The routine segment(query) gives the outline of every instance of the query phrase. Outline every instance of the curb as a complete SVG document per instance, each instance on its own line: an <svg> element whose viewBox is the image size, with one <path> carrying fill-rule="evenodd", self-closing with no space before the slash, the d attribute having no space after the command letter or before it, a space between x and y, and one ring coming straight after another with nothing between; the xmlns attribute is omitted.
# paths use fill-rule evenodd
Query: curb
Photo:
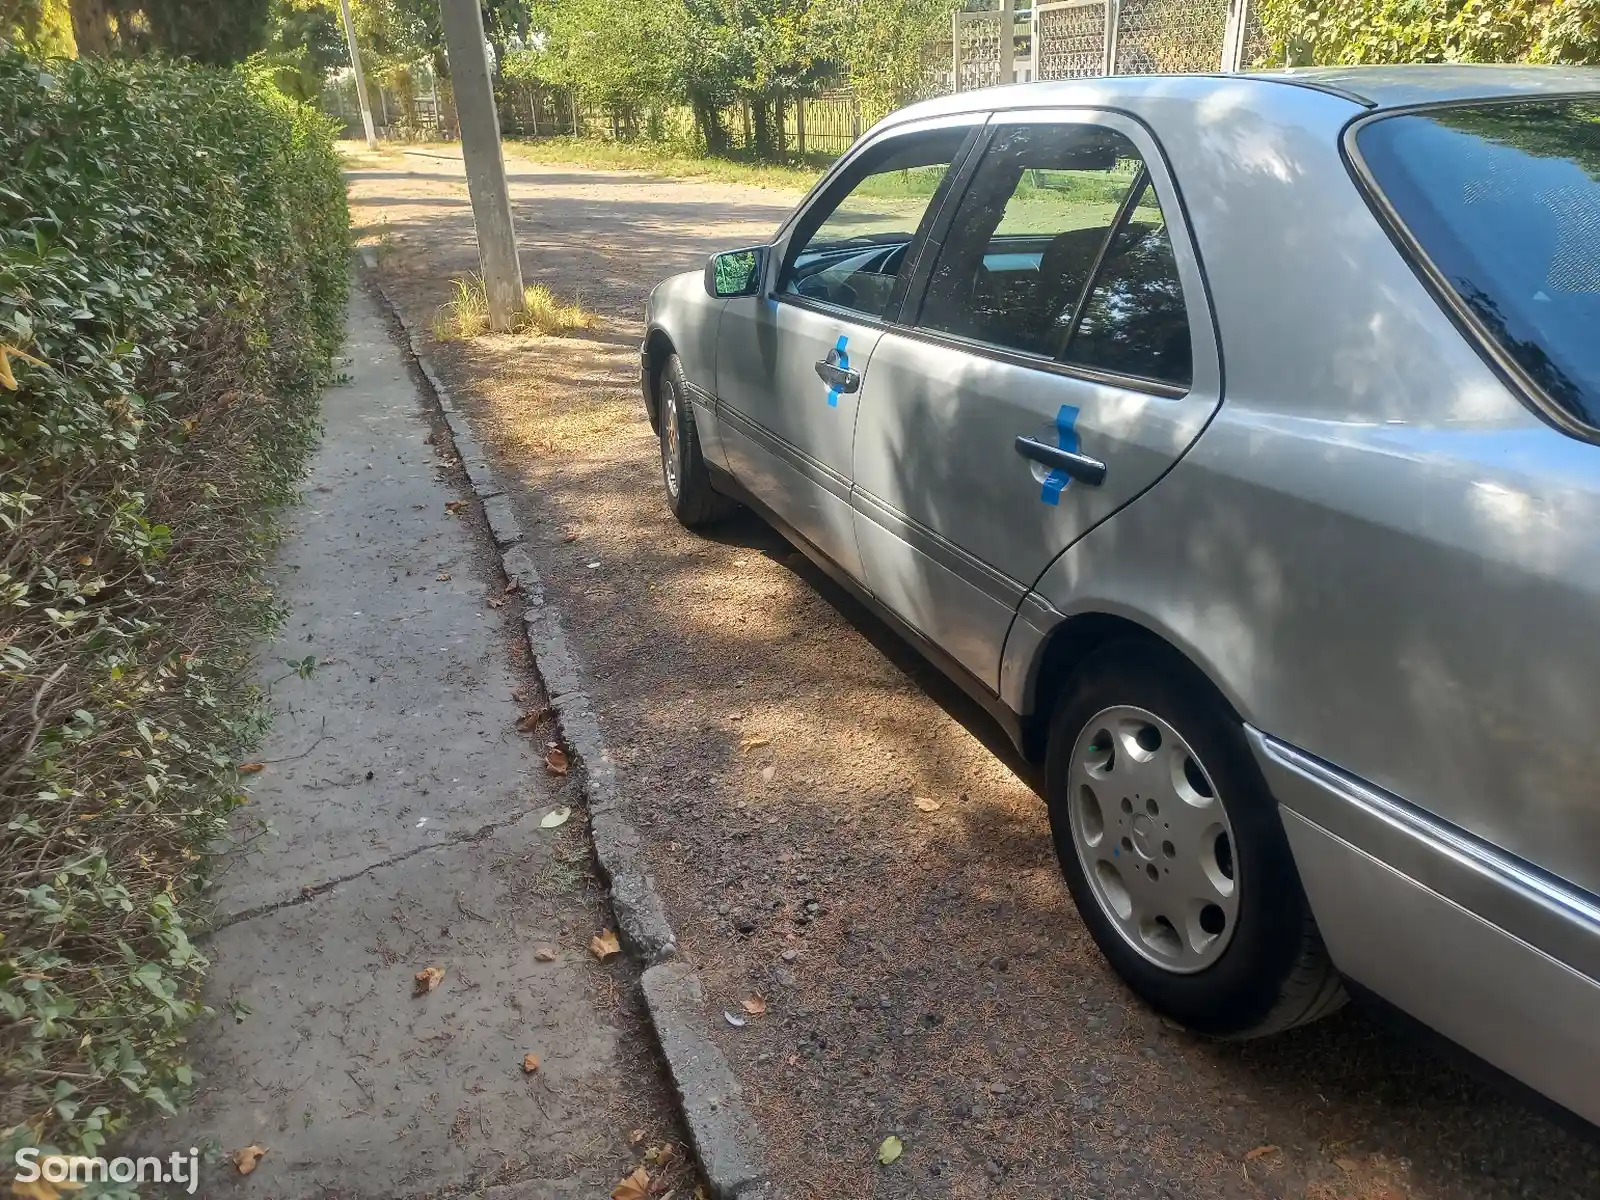
<svg viewBox="0 0 1600 1200"><path fill-rule="evenodd" d="M445 421L473 493L481 503L508 583L515 583L525 603L524 632L588 806L591 835L599 866L608 883L620 937L645 966L641 979L647 1010L663 1053L695 1151L716 1200L755 1200L773 1195L766 1180L764 1141L740 1097L740 1088L725 1057L700 1031L704 1002L698 978L690 965L673 961L677 942L652 877L643 869L640 834L621 816L615 764L606 749L579 661L568 643L559 613L546 602L541 578L525 546L526 538L482 448L424 354L422 337L384 290L374 271L375 260L363 253L371 290L406 335L410 355L422 374Z"/></svg>

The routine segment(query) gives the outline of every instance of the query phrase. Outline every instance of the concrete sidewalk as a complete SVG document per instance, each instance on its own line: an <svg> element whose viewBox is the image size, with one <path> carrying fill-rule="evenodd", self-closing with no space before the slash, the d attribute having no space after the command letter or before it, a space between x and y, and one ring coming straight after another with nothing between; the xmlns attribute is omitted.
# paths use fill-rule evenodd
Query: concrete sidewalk
<svg viewBox="0 0 1600 1200"><path fill-rule="evenodd" d="M484 1194L503 1200L606 1196L652 1143L680 1142L626 962L595 963L588 942L612 920L593 872L582 811L554 830L540 827L546 812L582 799L542 764L550 723L519 733L519 715L544 703L519 647L518 598L504 596L489 542L469 504L456 516L446 506L467 495L434 455L427 407L373 302L359 288L352 297L350 382L325 394L326 437L278 571L278 589L291 614L280 638L261 653L277 716L245 814L273 828L232 864L216 888L217 928L202 947L212 960L206 998L220 1013L193 1047L203 1083L193 1109L139 1137L156 1152L215 1139L225 1156L252 1144L268 1148L253 1174L241 1177L230 1160L202 1168L200 1194L290 1198ZM435 991L415 996L414 974L433 965L445 971ZM288 666L310 656L318 663L308 680Z"/></svg>

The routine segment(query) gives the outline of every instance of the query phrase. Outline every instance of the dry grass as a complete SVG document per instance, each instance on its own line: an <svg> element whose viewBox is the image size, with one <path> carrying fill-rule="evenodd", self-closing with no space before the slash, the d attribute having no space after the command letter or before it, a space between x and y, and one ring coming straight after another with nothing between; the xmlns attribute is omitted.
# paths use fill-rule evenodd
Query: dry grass
<svg viewBox="0 0 1600 1200"><path fill-rule="evenodd" d="M580 297L568 302L561 299L542 284L525 287L521 310L514 319L511 333L564 336L574 332L594 328L599 320L597 314L583 308ZM481 274L453 280L454 294L436 311L432 325L433 336L440 342L468 340L490 332L489 310L485 286Z"/></svg>

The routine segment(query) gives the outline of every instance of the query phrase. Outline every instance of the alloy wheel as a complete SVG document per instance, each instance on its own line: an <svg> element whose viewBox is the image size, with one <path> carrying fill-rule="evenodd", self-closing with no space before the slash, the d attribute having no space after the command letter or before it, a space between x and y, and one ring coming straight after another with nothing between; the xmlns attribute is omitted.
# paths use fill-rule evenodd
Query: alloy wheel
<svg viewBox="0 0 1600 1200"><path fill-rule="evenodd" d="M1178 732L1157 714L1132 706L1116 706L1097 713L1079 732L1071 756L1068 805L1071 837L1083 871L1098 904L1123 939L1146 960L1173 973L1196 973L1214 964L1230 943L1239 912L1239 882L1230 817L1204 766Z"/></svg>
<svg viewBox="0 0 1600 1200"><path fill-rule="evenodd" d="M669 383L663 389L663 400L661 420L661 452L665 485L670 495L675 501L679 494L680 483L679 420L677 390Z"/></svg>

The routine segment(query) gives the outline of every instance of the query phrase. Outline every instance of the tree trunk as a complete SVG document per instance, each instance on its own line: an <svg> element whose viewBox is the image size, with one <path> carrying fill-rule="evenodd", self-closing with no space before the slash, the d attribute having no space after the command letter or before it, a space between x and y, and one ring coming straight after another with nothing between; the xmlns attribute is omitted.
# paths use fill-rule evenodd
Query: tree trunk
<svg viewBox="0 0 1600 1200"><path fill-rule="evenodd" d="M707 154L715 156L725 154L728 148L728 135L721 122L721 115L714 101L703 95L694 95L691 100L696 123L704 143Z"/></svg>
<svg viewBox="0 0 1600 1200"><path fill-rule="evenodd" d="M69 5L74 37L79 56L103 56L111 50L111 17L107 0L71 0Z"/></svg>
<svg viewBox="0 0 1600 1200"><path fill-rule="evenodd" d="M771 126L769 102L764 98L756 98L751 101L752 123L756 157L762 160L770 160L774 155L774 146Z"/></svg>

